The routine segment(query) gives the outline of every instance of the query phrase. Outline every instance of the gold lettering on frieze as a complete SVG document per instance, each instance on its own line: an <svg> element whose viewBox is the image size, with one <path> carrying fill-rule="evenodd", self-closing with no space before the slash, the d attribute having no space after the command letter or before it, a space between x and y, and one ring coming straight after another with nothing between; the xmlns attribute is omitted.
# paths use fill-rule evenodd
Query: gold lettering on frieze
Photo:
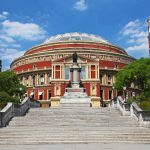
<svg viewBox="0 0 150 150"><path fill-rule="evenodd" d="M60 54L62 55L57 55L43 56L31 58L27 58L21 61L17 62L12 65L12 69L13 69L20 66L27 64L33 63L35 62L50 61L54 61L54 60L69 56L69 54ZM88 58L103 60L110 61L119 62L127 64L131 62L133 60L130 60L130 59L117 56L103 55L96 55L84 54L83 56L87 57Z"/></svg>

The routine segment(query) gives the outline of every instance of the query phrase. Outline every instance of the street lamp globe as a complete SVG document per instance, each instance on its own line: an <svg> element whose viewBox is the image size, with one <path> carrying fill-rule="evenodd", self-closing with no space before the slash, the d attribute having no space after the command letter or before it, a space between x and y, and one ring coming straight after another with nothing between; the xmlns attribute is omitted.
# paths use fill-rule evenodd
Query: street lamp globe
<svg viewBox="0 0 150 150"><path fill-rule="evenodd" d="M124 85L123 90L126 90L126 86L125 87Z"/></svg>
<svg viewBox="0 0 150 150"><path fill-rule="evenodd" d="M19 91L22 91L22 88L20 86Z"/></svg>

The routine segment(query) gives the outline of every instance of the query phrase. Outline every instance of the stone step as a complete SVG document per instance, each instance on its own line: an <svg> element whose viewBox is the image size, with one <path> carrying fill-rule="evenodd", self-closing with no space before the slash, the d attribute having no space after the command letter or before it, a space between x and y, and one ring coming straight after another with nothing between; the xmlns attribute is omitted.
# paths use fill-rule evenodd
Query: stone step
<svg viewBox="0 0 150 150"><path fill-rule="evenodd" d="M138 143L142 144L140 143L149 144L150 142L150 140L142 139L125 139L125 138L118 140L119 139L107 138L87 139L88 138L83 139L79 139L75 138L71 139L65 139L61 138L57 139L52 139L51 141L48 137L48 139L22 139L18 140L20 139L14 140L5 140L5 139L0 141L0 145L33 145L50 144L72 144L76 143L78 144L85 143L83 144L88 143L116 143L116 140L117 140L117 143L137 143L138 145Z"/></svg>
<svg viewBox="0 0 150 150"><path fill-rule="evenodd" d="M116 141L119 143L150 143L150 129L148 128L139 127L139 124L132 117L128 116L121 116L120 112L116 109L108 108L104 108L94 109L86 106L82 107L78 107L76 104L71 106L71 104L67 104L66 106L54 109L51 108L49 109L38 108L30 109L26 116L22 117L16 117L12 119L12 120L6 128L0 128L0 144L42 144L73 143L101 143L106 142L104 143L110 142L115 143Z"/></svg>

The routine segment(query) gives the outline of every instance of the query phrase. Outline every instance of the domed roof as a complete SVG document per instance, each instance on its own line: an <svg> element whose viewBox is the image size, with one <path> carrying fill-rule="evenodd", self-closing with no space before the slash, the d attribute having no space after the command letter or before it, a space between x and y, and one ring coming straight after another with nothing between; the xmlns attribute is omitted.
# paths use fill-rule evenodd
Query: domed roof
<svg viewBox="0 0 150 150"><path fill-rule="evenodd" d="M53 43L58 42L73 41L82 41L95 42L99 42L109 44L109 42L101 37L99 36L97 36L93 34L82 33L74 32L75 33L70 33L60 34L53 36L52 36L46 40L45 40L43 44Z"/></svg>

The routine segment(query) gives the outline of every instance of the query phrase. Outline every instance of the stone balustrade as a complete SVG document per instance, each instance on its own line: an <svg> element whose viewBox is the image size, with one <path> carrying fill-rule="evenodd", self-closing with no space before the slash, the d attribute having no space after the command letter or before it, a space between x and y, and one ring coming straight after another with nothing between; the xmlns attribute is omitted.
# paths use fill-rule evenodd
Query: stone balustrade
<svg viewBox="0 0 150 150"><path fill-rule="evenodd" d="M131 105L124 102L121 96L118 96L117 99L117 106L115 105L115 101L113 99L111 102L111 107L116 107L120 110L122 114L122 115L126 115L130 116L128 115L132 116L139 122L140 126L143 126L150 127L150 111L145 111L140 108L137 104L138 103L133 102Z"/></svg>
<svg viewBox="0 0 150 150"><path fill-rule="evenodd" d="M117 101L117 108L119 108L119 109L122 113L122 115L129 115L130 113L130 105L124 102L124 101L121 96L118 96Z"/></svg>
<svg viewBox="0 0 150 150"><path fill-rule="evenodd" d="M13 119L14 114L13 116L13 112L14 108L13 103L9 103L4 107L6 108L3 108L0 112L0 127L5 127L11 119L12 117Z"/></svg>
<svg viewBox="0 0 150 150"><path fill-rule="evenodd" d="M14 107L14 115L17 116L21 116L25 115L30 108L30 101L28 97L27 97L20 103L22 104L15 104Z"/></svg>
<svg viewBox="0 0 150 150"><path fill-rule="evenodd" d="M150 111L143 111L135 102L131 104L130 108L131 116L134 116L138 122L139 122L141 126L146 126L150 127Z"/></svg>
<svg viewBox="0 0 150 150"><path fill-rule="evenodd" d="M18 104L8 103L0 112L0 127L5 127L14 116L22 116L26 114L26 113L30 108L30 100L29 98L25 98L21 103L22 104Z"/></svg>

